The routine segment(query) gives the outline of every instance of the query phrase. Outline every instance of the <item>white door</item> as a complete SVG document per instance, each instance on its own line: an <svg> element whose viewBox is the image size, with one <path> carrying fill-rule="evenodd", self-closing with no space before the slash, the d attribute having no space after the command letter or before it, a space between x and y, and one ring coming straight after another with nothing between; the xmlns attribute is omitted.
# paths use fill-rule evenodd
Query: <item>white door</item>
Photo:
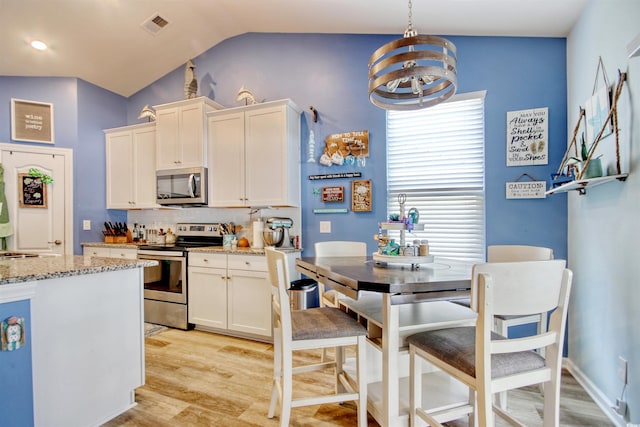
<svg viewBox="0 0 640 427"><path fill-rule="evenodd" d="M72 166L72 150L68 149L45 148L10 144L0 144L1 154L1 161L4 167L5 193L9 210L9 219L13 226L13 235L7 239L7 249L45 254L73 255ZM43 206L20 205L19 174L28 174L31 167L53 178L53 183L47 184Z"/></svg>

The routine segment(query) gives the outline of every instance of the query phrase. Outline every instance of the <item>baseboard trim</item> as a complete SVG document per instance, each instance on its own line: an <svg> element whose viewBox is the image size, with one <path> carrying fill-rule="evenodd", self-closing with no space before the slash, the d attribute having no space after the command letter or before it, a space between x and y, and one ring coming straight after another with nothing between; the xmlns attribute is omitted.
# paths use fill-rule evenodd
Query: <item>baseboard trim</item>
<svg viewBox="0 0 640 427"><path fill-rule="evenodd" d="M576 365L569 358L563 358L563 367L569 371L576 380L585 390L594 401L615 426L620 427L628 427L628 426L624 418L618 414L612 407L615 403L610 401Z"/></svg>

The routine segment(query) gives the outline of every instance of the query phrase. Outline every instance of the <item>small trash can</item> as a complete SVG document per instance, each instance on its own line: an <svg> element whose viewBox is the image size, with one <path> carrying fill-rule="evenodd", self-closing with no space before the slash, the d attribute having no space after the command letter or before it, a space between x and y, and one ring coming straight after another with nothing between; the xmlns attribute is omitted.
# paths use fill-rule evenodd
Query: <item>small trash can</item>
<svg viewBox="0 0 640 427"><path fill-rule="evenodd" d="M304 310L309 308L318 307L318 285L315 280L306 278L308 279L303 279L295 280L290 283L289 296L292 310Z"/></svg>

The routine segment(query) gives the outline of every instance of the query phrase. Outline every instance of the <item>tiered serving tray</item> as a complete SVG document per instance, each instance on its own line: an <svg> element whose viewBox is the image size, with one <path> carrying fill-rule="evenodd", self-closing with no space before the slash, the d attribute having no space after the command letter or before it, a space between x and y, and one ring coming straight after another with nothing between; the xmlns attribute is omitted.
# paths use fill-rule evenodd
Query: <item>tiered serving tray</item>
<svg viewBox="0 0 640 427"><path fill-rule="evenodd" d="M399 264L410 265L412 269L418 269L420 264L428 264L434 262L434 255L424 256L396 256L384 255L374 252L373 255L373 259L380 265L384 266L387 264Z"/></svg>

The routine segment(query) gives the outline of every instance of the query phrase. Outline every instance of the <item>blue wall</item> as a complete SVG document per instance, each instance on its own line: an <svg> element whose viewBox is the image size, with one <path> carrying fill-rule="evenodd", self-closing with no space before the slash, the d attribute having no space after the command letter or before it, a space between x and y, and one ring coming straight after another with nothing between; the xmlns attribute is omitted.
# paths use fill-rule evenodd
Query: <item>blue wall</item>
<svg viewBox="0 0 640 427"><path fill-rule="evenodd" d="M385 112L369 103L367 89L367 65L370 54L378 47L395 37L371 35L283 34L245 34L222 42L195 59L200 95L205 95L228 107L237 106L235 99L241 85L251 90L259 101L291 98L304 112L302 131L302 214L305 255L312 255L312 243L321 240L344 239L366 241L373 252L375 245L372 236L377 230L377 223L386 218ZM558 258L566 258L566 197L558 196L545 199L505 200L505 183L516 179L525 172L540 180L547 180L559 163L566 148L566 41L561 38L450 37L459 50L458 93L486 90L486 186L487 244L515 243L551 246ZM549 166L506 167L506 113L511 110L549 107ZM369 130L371 154L364 169L346 166L325 167L315 163L306 163L309 128L314 129L317 157L325 137L333 133L361 130ZM368 213L314 214L312 209L325 207L350 208L350 180L308 181L309 175L361 170L363 179L373 179L373 211ZM139 111L146 104L153 105L183 99L184 72L180 67L128 99L128 123L136 123ZM329 185L345 185L345 202L324 206L319 197L313 195L313 189ZM332 221L332 234L319 234L319 223L322 219ZM312 123L310 105L319 111L319 123Z"/></svg>
<svg viewBox="0 0 640 427"><path fill-rule="evenodd" d="M0 142L12 143L10 119L11 98L53 103L55 147L72 149L74 158L74 254L82 253L81 242L90 241L98 241L102 239L101 229L103 221L126 221L126 211L106 211L105 157L104 136L102 129L120 126L126 123L126 99L89 83L73 78L55 78L9 77L0 76ZM82 231L82 219L89 219L92 223L92 231ZM19 143L43 147L49 144Z"/></svg>
<svg viewBox="0 0 640 427"><path fill-rule="evenodd" d="M15 351L0 352L0 426L16 426L27 427L34 426L33 413L32 359L30 317L30 300L25 300L0 304L0 322L11 316L21 317L25 318L25 345Z"/></svg>
<svg viewBox="0 0 640 427"><path fill-rule="evenodd" d="M376 48L395 37L374 35L286 34L259 34L251 33L225 40L195 59L200 95L206 95L227 107L236 106L236 94L242 85L253 92L259 101L291 98L304 112L302 131L302 223L303 245L310 249L314 241L332 239L365 240L373 251L375 244L372 238L378 223L386 218L385 112L369 103L367 92L367 65L369 56ZM544 181L556 168L566 148L566 41L562 38L449 37L459 47L458 93L486 90L486 187L487 243L526 243L552 247L558 259L566 257L566 197L556 196L545 199L505 200L504 185L525 172ZM10 142L9 109L11 97L53 102L55 110L56 146L75 148L75 252L81 253L79 242L100 240L100 224L105 220L125 220L126 212L105 210L104 146L102 129L141 122L136 116L145 104L155 105L183 99L183 66L175 70L127 99L76 79L50 78L0 77L0 115L5 126L0 126L0 141ZM373 180L373 212L315 215L312 209L324 207L318 196L313 196L313 189L326 185L343 185L350 200L350 180L342 179L319 183L308 181L308 175L351 171L348 166L326 168L318 164L306 164L309 127L315 131L316 153L327 134L356 130L369 130L371 150L362 178ZM511 110L549 107L549 166L506 167L506 113ZM332 221L332 234L319 234L320 220ZM95 227L89 232L81 231L82 219L91 219ZM319 123L312 123L309 108L312 104L319 113ZM333 204L327 207L349 207L348 201L341 206Z"/></svg>

